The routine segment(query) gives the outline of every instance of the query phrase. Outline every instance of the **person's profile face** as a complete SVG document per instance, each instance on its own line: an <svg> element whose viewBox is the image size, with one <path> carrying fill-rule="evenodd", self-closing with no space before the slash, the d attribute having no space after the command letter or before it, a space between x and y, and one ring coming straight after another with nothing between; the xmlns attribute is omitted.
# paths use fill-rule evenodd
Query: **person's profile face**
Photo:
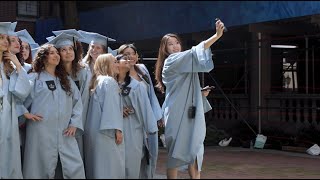
<svg viewBox="0 0 320 180"><path fill-rule="evenodd" d="M28 43L26 42L22 42L21 47L22 45L22 52L21 50L22 54L24 60L28 59L28 58L30 54L30 48Z"/></svg>
<svg viewBox="0 0 320 180"><path fill-rule="evenodd" d="M127 48L123 51L123 54L127 56L130 60L130 64L133 65L137 63L138 59L138 55L135 51L135 50L129 47Z"/></svg>
<svg viewBox="0 0 320 180"><path fill-rule="evenodd" d="M112 70L114 74L119 74L119 61L115 58L114 57L111 63L110 62Z"/></svg>
<svg viewBox="0 0 320 180"><path fill-rule="evenodd" d="M174 37L169 37L166 44L166 49L169 54L178 53L176 52L181 52L181 45L179 41Z"/></svg>
<svg viewBox="0 0 320 180"><path fill-rule="evenodd" d="M9 36L10 44L10 49L9 47L10 52L13 52L11 53L16 54L20 52L20 45L19 40L17 36Z"/></svg>
<svg viewBox="0 0 320 180"><path fill-rule="evenodd" d="M9 46L8 36L5 34L0 34L0 52L3 52L8 50Z"/></svg>
<svg viewBox="0 0 320 180"><path fill-rule="evenodd" d="M129 57L125 56L123 56L119 61L119 69L122 70L129 71L129 70L131 66L130 67L130 62Z"/></svg>
<svg viewBox="0 0 320 180"><path fill-rule="evenodd" d="M54 47L50 47L49 49L49 53L47 57L47 59L48 65L57 66L59 64L60 60L60 56L57 49Z"/></svg>

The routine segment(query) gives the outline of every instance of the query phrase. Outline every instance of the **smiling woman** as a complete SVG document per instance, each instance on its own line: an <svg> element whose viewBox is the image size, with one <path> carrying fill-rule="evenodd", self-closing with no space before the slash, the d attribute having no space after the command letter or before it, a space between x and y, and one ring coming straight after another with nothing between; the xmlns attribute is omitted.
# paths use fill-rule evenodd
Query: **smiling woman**
<svg viewBox="0 0 320 180"><path fill-rule="evenodd" d="M84 167L79 148L75 136L80 136L83 132L83 126L81 118L81 114L83 109L80 93L76 85L68 75L62 63L57 49L51 44L46 44L39 47L30 75L30 80L34 87L24 103L25 109L24 115L28 119L26 122L26 140L23 173L25 178L76 178L85 179ZM37 136L37 140L33 139Z"/></svg>
<svg viewBox="0 0 320 180"><path fill-rule="evenodd" d="M1 149L0 158L0 179L18 179L23 178L22 174L21 165L21 160L20 143L18 127L18 120L16 106L18 101L21 101L27 97L31 90L31 86L28 80L26 72L22 67L19 61L16 56L8 51L10 44L9 37L7 36L11 33L11 25L14 23L8 22L0 22L0 110L1 114L0 121L1 122L0 129L1 134L0 137L0 145Z"/></svg>

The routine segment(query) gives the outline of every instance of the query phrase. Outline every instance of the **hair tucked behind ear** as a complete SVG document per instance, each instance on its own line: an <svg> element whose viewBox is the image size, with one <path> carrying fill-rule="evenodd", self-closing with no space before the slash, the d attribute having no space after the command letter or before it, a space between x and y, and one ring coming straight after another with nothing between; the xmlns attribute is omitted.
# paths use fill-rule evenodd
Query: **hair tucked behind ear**
<svg viewBox="0 0 320 180"><path fill-rule="evenodd" d="M159 49L158 56L155 66L155 75L156 85L155 87L162 93L166 92L165 91L165 87L162 80L162 72L165 59L170 55L167 51L166 46L167 46L167 42L170 37L173 37L177 39L180 43L181 45L181 41L179 37L175 34L173 34L169 33L169 34L164 35L162 39L161 40Z"/></svg>

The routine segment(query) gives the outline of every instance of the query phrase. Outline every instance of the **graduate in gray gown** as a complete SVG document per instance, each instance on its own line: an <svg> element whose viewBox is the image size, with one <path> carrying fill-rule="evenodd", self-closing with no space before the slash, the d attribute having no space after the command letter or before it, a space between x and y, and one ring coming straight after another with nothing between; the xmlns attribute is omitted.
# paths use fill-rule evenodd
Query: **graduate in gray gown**
<svg viewBox="0 0 320 180"><path fill-rule="evenodd" d="M24 69L28 72L29 69L31 69L31 64L25 62L24 56L23 53L23 42L21 38L22 36L21 31L15 32L14 33L17 23L18 22L15 22L11 24L11 28L9 34L10 44L11 42L10 49L9 47L10 52L16 55L20 63ZM24 37L23 40L25 40Z"/></svg>
<svg viewBox="0 0 320 180"><path fill-rule="evenodd" d="M165 123L165 139L168 153L167 170L167 178L177 178L178 167L189 165L189 174L191 178L200 178L200 174L204 150L203 144L205 137L206 129L204 113L208 111L207 106L204 106L203 97L198 76L198 72L210 72L213 68L212 56L210 46L220 38L223 34L224 25L219 19L216 23L216 34L188 50L181 52L181 42L177 35L173 34L167 34L162 38L159 49L159 53L155 69L156 73L157 86L163 93L165 90L165 100L162 106Z"/></svg>
<svg viewBox="0 0 320 180"><path fill-rule="evenodd" d="M0 22L0 179L19 179L23 178L22 174L21 165L20 146L18 120L16 109L16 101L20 100L23 101L27 97L31 90L31 86L28 80L26 71L23 69L16 56L8 51L10 44L8 37L9 32L11 24L10 22ZM12 65L13 62L14 68Z"/></svg>
<svg viewBox="0 0 320 180"><path fill-rule="evenodd" d="M82 61L84 63L88 65L92 73L93 73L93 67L96 59L100 54L107 53L113 53L113 51L112 49L108 47L109 42L112 42L117 41L113 39L105 36L98 33L82 31L83 30L80 30L78 31L83 38L80 39L80 41L89 45L88 51Z"/></svg>
<svg viewBox="0 0 320 180"><path fill-rule="evenodd" d="M153 126L157 126L157 122L160 127L164 127L164 122L162 116L162 111L156 95L154 89L154 88L150 74L147 68L144 64L138 63L139 56L136 47L132 44L122 44L118 49L119 54L123 54L129 57L130 59L129 63L130 67L130 76L135 79L143 83L146 88L150 102L155 118L158 121L156 122L149 121L148 123L153 124ZM144 156L141 163L140 178L145 179L153 179L155 173L158 155L158 131L154 132L156 133L150 134L145 133L146 136L144 141L146 149L148 148L150 156Z"/></svg>
<svg viewBox="0 0 320 180"><path fill-rule="evenodd" d="M20 51L18 54L21 58L20 62L27 73L31 68L32 58L31 48L30 44L34 44L36 43L26 29L24 29L15 33L20 40ZM23 102L17 102L17 106L19 125L20 138L21 146L21 153L22 157L21 159L23 160L23 156L25 140L25 132L26 134L25 122L26 120L22 112L23 112ZM23 166L23 161L22 163Z"/></svg>
<svg viewBox="0 0 320 180"><path fill-rule="evenodd" d="M143 147L145 137L145 133L153 134L158 130L157 126L150 122L156 122L152 108L149 100L147 91L143 84L135 79L129 76L130 65L126 56L120 54L115 57L119 60L119 73L118 80L119 84L120 84L124 110L124 129L125 153L125 162L126 178L133 179L131 178L138 179L140 175L141 160L147 152Z"/></svg>
<svg viewBox="0 0 320 180"><path fill-rule="evenodd" d="M119 92L121 91L115 78L119 72L118 63L115 57L110 54L101 54L96 60L94 67L94 73L90 85L90 90L91 94L85 129L84 139L86 172L87 178L94 179L125 179L125 149L122 132L123 130L123 118L121 101Z"/></svg>
<svg viewBox="0 0 320 180"><path fill-rule="evenodd" d="M32 47L36 44L37 44L29 33L26 29L24 29L17 32L16 32L18 36L21 41L21 52L23 57L24 63L25 64L24 67L27 72L31 69L32 60L33 58L31 48Z"/></svg>
<svg viewBox="0 0 320 180"><path fill-rule="evenodd" d="M83 128L81 116L82 114L82 103L80 94L76 85L67 74L60 60L60 56L56 48L51 44L46 44L41 46L35 58L34 65L30 74L29 74L33 87L30 94L24 103L26 109L30 108L30 112L24 114L27 119L26 124L26 143L25 147L23 171L24 178L31 179L36 178L47 179L51 179L55 177L57 171L61 171L64 179L75 178L84 179L85 175L83 163L77 143L74 135L83 133ZM58 164L61 164L61 170L56 170Z"/></svg>
<svg viewBox="0 0 320 180"><path fill-rule="evenodd" d="M82 48L81 44L78 40L83 37L74 29L67 29L69 30L54 31L52 32L58 36L47 43L54 44L60 54L61 60L67 72L72 79L76 84L80 92L83 106L82 119L83 125L85 125L88 106L89 100L89 83L92 75L90 70L87 65L86 65L81 62L82 58ZM81 154L83 158L83 136L76 136L76 137Z"/></svg>

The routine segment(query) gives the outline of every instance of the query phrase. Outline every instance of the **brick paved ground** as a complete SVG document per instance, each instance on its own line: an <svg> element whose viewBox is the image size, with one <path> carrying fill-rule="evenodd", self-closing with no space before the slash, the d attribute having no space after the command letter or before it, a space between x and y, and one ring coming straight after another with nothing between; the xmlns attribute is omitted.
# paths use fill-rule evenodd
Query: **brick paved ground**
<svg viewBox="0 0 320 180"><path fill-rule="evenodd" d="M232 147L227 147L211 146L209 147L205 147L203 170L201 174L202 179L244 179L316 179L320 179L320 156L312 156L305 153L295 153L283 151L266 149L252 149ZM158 166L156 172L157 174L155 178L162 179L166 179L166 169L165 165L166 159L166 150L160 147L159 152ZM188 179L189 177L187 172L179 172L179 179Z"/></svg>

